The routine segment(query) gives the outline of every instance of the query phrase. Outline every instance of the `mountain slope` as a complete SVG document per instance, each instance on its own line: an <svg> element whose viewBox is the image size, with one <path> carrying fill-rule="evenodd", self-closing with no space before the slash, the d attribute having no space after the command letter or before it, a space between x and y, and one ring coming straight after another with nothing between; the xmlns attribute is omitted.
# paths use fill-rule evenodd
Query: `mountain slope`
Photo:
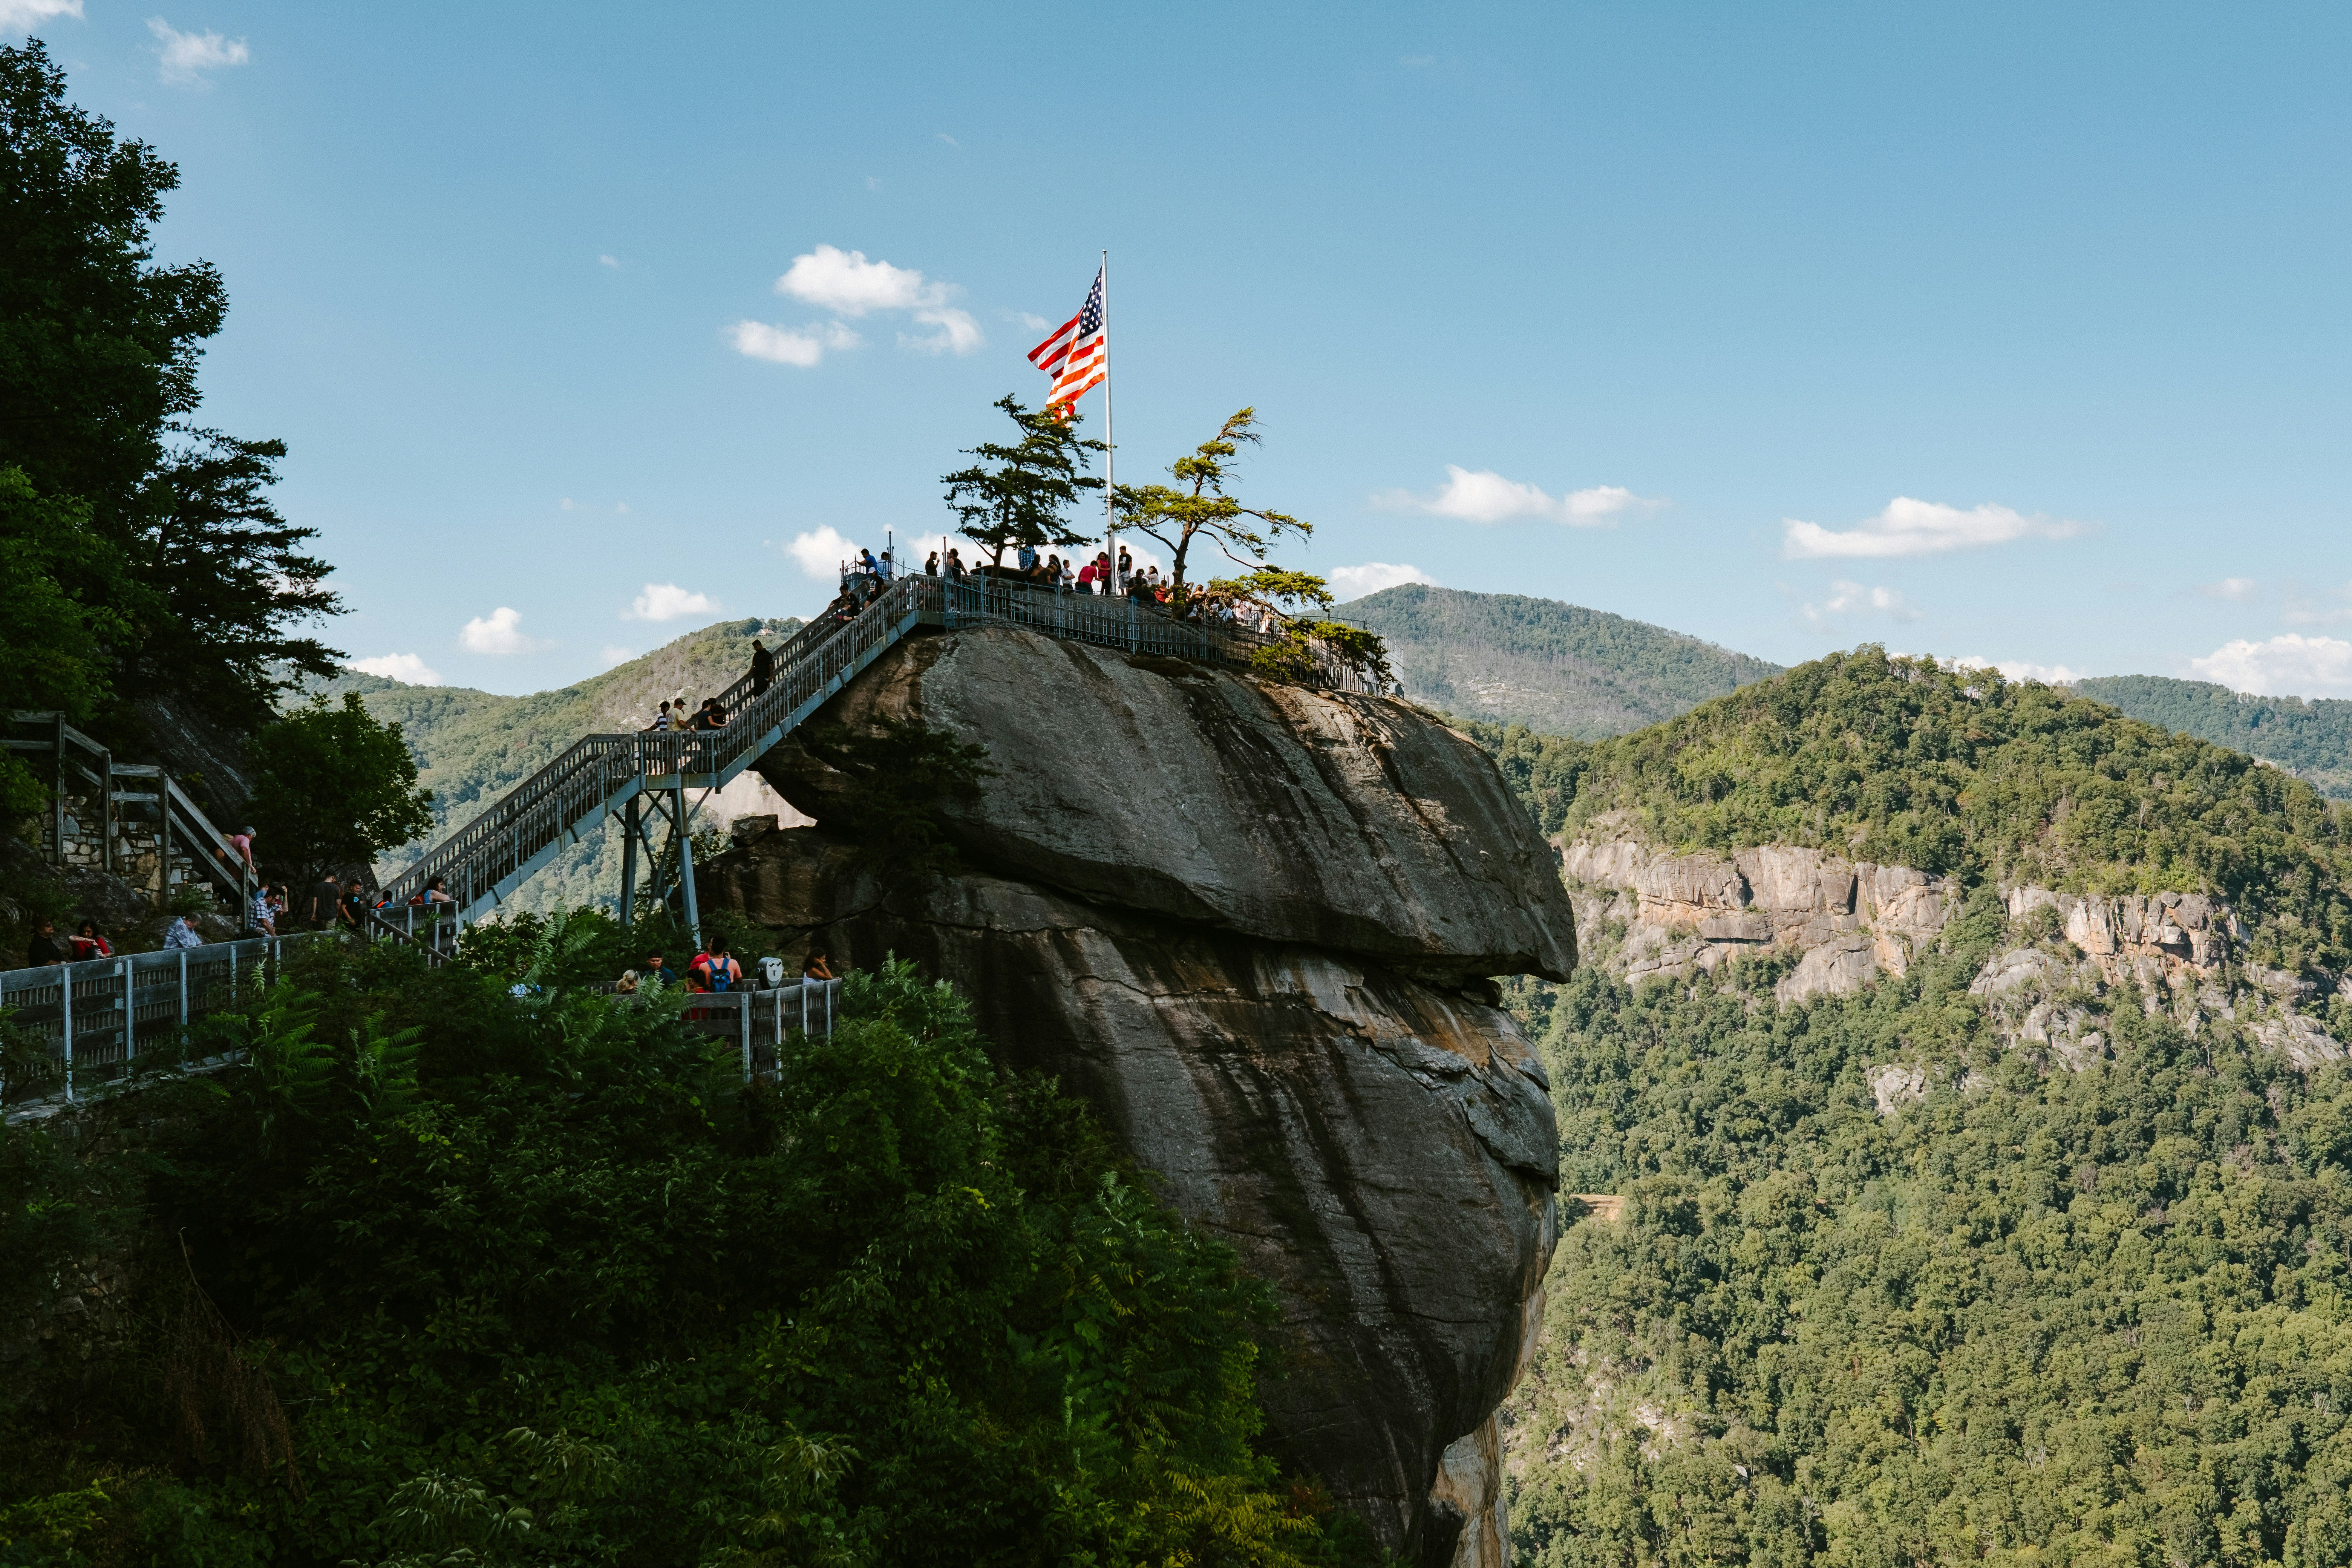
<svg viewBox="0 0 2352 1568"><path fill-rule="evenodd" d="M1354 600L1336 612L1383 636L1409 697L1457 716L1520 723L1541 732L1592 739L1626 732L1681 713L1697 703L1778 672L1780 668L1664 628L1552 600L1405 584Z"/></svg>
<svg viewBox="0 0 2352 1568"><path fill-rule="evenodd" d="M2295 773L2332 799L2352 799L2352 700L2264 697L2241 693L2218 684L2144 676L2086 679L2074 684L2078 692L2137 718L2261 758Z"/></svg>
<svg viewBox="0 0 2352 1568"><path fill-rule="evenodd" d="M1550 1072L1566 1191L1615 1196L1567 1231L1549 1278L1546 1327L1505 1420L1517 1560L1543 1568L1630 1563L2352 1561L2352 1431L2340 1389L2352 1352L2352 815L2278 770L2070 693L1863 649L1802 666L1639 733L1594 744L1477 726L1527 805L1568 843L1570 869L1607 870L1597 847L1645 847L1573 893L1590 961L1565 986L1518 985L1516 1004ZM1790 989L1807 964L1774 935L1789 908L1853 947L1868 976L1841 989ZM1874 883L1914 917L1899 947L1863 907Z"/></svg>
<svg viewBox="0 0 2352 1568"><path fill-rule="evenodd" d="M591 679L554 690L508 697L464 688L414 686L354 671L308 689L335 697L352 689L379 721L398 722L420 763L420 782L435 792L436 837L459 825L586 734L643 729L664 700L686 699L689 706L724 689L748 669L751 640L761 637L772 646L801 624L797 620L746 618L717 622ZM599 830L541 872L520 891L513 907L539 910L609 901L618 896L620 837ZM722 827L736 816L773 812L791 817L790 807L749 773L705 806L697 825ZM414 860L415 850L388 855L377 869L387 876Z"/></svg>

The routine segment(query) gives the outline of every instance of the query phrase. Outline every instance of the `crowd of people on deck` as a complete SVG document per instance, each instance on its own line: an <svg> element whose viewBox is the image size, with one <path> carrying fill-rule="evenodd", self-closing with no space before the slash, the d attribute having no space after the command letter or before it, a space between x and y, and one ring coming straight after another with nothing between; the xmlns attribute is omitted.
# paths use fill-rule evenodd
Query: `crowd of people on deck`
<svg viewBox="0 0 2352 1568"><path fill-rule="evenodd" d="M648 994L682 985L687 992L697 994L730 992L743 988L748 973L730 951L729 940L715 935L689 959L683 976L667 965L665 955L658 952L649 952L640 966L625 970L613 988L615 995ZM824 982L835 979L824 949L814 950L803 967L803 982ZM761 984L772 989L781 984L785 968L780 959L761 959Z"/></svg>

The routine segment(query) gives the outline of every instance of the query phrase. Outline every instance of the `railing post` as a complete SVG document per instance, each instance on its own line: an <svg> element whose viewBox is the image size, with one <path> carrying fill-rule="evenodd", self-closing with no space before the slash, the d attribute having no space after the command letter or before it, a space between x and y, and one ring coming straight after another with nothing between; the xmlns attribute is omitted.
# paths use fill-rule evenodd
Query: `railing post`
<svg viewBox="0 0 2352 1568"><path fill-rule="evenodd" d="M74 1099L73 1067L74 1025L72 1000L73 964L60 964L63 1031L63 1054L65 1076L65 1096L68 1102Z"/></svg>
<svg viewBox="0 0 2352 1568"><path fill-rule="evenodd" d="M186 1032L189 1023L188 951L183 947L178 953L178 1026L180 1032L180 1045L184 1047Z"/></svg>
<svg viewBox="0 0 2352 1568"><path fill-rule="evenodd" d="M739 1029L743 1076L747 1084L751 1081L752 1073L751 1039L751 1004L756 993L747 992L740 994L739 1010Z"/></svg>
<svg viewBox="0 0 2352 1568"><path fill-rule="evenodd" d="M131 959L127 954L120 959L124 1030L124 1061L126 1076L134 1063L137 1050L134 982Z"/></svg>

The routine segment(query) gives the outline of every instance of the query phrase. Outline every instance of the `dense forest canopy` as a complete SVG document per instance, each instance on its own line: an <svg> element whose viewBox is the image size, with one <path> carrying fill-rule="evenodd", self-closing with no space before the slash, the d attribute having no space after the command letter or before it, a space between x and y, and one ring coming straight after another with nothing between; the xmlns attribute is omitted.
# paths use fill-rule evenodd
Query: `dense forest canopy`
<svg viewBox="0 0 2352 1568"><path fill-rule="evenodd" d="M1631 831L1665 847L1723 849L1766 844L1803 845L2002 887L2031 883L2066 891L2214 893L2229 900L2256 931L2258 955L2273 964L2339 973L2352 966L2352 854L2343 810L2289 775L2238 752L2136 720L2056 687L2005 681L1996 670L1953 670L1867 647L1803 665L1633 735L1587 745L1487 726L1477 730L1549 832Z"/></svg>
<svg viewBox="0 0 2352 1568"><path fill-rule="evenodd" d="M252 1053L226 1076L161 1083L142 1095L135 1158L18 1126L0 1141L0 1313L12 1321L74 1260L128 1248L140 1310L125 1342L92 1362L39 1357L0 1380L0 1562L106 1564L1035 1563L1339 1563L1346 1530L1313 1485L1283 1478L1256 1450L1255 1342L1270 1294L1155 1203L1086 1110L1042 1080L999 1074L955 995L901 967L850 980L833 1037L788 1040L781 1081L745 1089L734 1051L681 1026L682 994L625 1005L571 984L614 973L627 934L588 913L488 939L443 971L396 949L312 949L289 983L209 1026L204 1047Z"/></svg>
<svg viewBox="0 0 2352 1568"><path fill-rule="evenodd" d="M2334 799L2352 798L2352 700L2258 696L2209 682L2138 676L2086 679L2074 684L2077 693L2114 706L2134 717L2262 758L2292 771Z"/></svg>

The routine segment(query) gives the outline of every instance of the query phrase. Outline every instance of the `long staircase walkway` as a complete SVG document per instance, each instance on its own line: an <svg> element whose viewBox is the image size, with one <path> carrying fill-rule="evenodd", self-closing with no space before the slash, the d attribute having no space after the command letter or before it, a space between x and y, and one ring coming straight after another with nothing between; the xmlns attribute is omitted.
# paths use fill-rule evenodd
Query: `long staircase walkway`
<svg viewBox="0 0 2352 1568"><path fill-rule="evenodd" d="M1013 625L1061 639L1245 668L1257 651L1283 639L1238 627L1180 621L1127 597L1056 594L1007 580L914 576L889 583L848 621L820 619L803 626L778 650L773 679L757 693L747 675L719 696L727 724L716 731L590 734L508 792L383 885L393 901L404 904L438 879L463 921L509 898L534 874L612 816L625 824L622 920L635 912L640 850L647 854L651 897L677 907L689 925L697 925L687 791L721 788L763 756L888 648L919 628ZM1375 690L1363 673L1328 658L1318 660L1319 683L1340 689Z"/></svg>

